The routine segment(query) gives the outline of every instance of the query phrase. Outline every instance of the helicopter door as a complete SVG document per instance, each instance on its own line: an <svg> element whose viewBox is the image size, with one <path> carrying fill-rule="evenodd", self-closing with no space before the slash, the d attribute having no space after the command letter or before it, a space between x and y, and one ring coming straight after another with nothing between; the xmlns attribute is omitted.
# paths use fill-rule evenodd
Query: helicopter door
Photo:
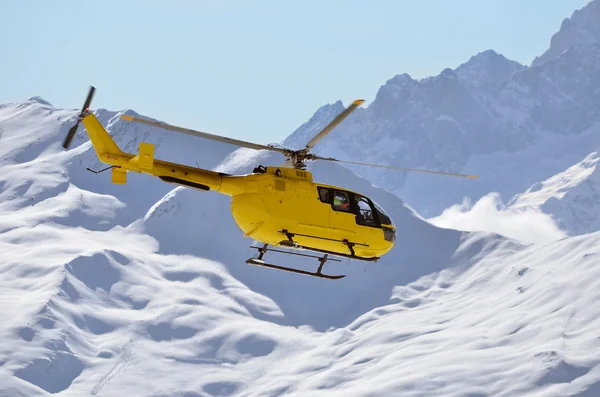
<svg viewBox="0 0 600 397"><path fill-rule="evenodd" d="M331 189L324 187L317 187L318 195L318 199L320 202L316 207L315 214L319 220L319 225L323 227L330 228L332 227L331 223L330 214L330 208L332 200L332 193Z"/></svg>
<svg viewBox="0 0 600 397"><path fill-rule="evenodd" d="M333 190L333 201L332 206L333 210L332 217L332 226L336 229L354 232L356 223L355 222L355 213L353 215L349 192L338 190Z"/></svg>

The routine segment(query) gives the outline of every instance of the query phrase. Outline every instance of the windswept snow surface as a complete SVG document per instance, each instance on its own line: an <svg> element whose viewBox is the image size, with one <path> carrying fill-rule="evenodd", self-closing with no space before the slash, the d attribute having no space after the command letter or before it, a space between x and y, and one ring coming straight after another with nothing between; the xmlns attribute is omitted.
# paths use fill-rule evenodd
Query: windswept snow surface
<svg viewBox="0 0 600 397"><path fill-rule="evenodd" d="M545 213L536 207L515 208L505 205L497 193L492 193L483 197L473 204L467 198L460 204L448 208L439 216L427 220L436 226L469 231L485 231L498 233L504 236L528 243L541 243L553 241L563 238L567 235L556 223L553 217Z"/></svg>
<svg viewBox="0 0 600 397"><path fill-rule="evenodd" d="M54 109L43 100L0 106L0 316L0 396L323 396L600 396L600 265L600 232L530 245L491 233L440 229L426 222L398 198L335 164L315 164L312 170L320 181L346 186L368 194L391 213L399 232L397 246L377 264L346 261L326 265L326 272L348 274L342 281L321 280L249 266L242 262L253 253L230 216L228 199L216 194L169 187L147 176L130 174L126 186L110 186L108 174L93 175L81 170L87 166L99 167L81 134L70 151L62 151L59 145L77 113ZM257 164L280 164L282 159L272 154L234 149L204 140L195 145L154 131L143 139L156 140L158 157L170 160L176 155L170 148L185 147L184 162L202 161L223 171L242 172ZM98 111L119 143L134 151L145 130L127 130L114 112ZM274 261L303 266L286 258L273 257Z"/></svg>
<svg viewBox="0 0 600 397"><path fill-rule="evenodd" d="M580 162L570 167L566 170L544 181L534 184L525 192L514 197L509 204L511 208L538 208L542 211L553 216L561 228L571 234L583 234L600 230L600 169L597 164L600 158L597 152L593 152Z"/></svg>
<svg viewBox="0 0 600 397"><path fill-rule="evenodd" d="M428 220L437 226L474 231L491 231L526 242L549 242L566 236L590 233L600 230L600 170L597 165L600 158L597 152L593 152L576 164L544 181L535 183L523 193L517 194L505 206L498 194L493 193L485 196L472 205L468 199L461 204L453 206L445 210L440 216Z"/></svg>

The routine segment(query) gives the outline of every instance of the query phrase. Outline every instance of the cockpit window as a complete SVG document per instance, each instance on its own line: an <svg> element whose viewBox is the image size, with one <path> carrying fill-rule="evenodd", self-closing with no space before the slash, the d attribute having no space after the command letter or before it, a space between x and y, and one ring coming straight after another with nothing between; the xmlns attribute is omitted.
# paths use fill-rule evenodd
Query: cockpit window
<svg viewBox="0 0 600 397"><path fill-rule="evenodd" d="M330 197L330 192L328 188L320 187L318 189L319 197L320 201L324 203L329 203L331 202Z"/></svg>
<svg viewBox="0 0 600 397"><path fill-rule="evenodd" d="M373 210L369 202L366 198L359 195L354 195L355 200L357 209L356 220L358 224L372 226L376 226L377 224L374 217Z"/></svg>
<svg viewBox="0 0 600 397"><path fill-rule="evenodd" d="M335 190L334 192L333 201L333 209L339 211L349 212L350 210L350 202L349 195L347 192Z"/></svg>
<svg viewBox="0 0 600 397"><path fill-rule="evenodd" d="M383 209L383 208L374 201L372 201L378 216L381 224L384 225L393 225L393 223L391 219Z"/></svg>

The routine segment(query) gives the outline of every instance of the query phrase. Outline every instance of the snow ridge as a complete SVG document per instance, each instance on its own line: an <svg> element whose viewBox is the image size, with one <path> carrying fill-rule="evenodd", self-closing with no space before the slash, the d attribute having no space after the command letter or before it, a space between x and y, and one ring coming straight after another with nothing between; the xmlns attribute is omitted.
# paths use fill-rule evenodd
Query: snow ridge
<svg viewBox="0 0 600 397"><path fill-rule="evenodd" d="M570 167L566 170L542 182L534 184L525 192L514 197L509 204L511 208L537 208L546 213L552 215L562 229L572 234L585 234L600 230L600 170L596 168L600 157L597 152L593 152L580 162Z"/></svg>

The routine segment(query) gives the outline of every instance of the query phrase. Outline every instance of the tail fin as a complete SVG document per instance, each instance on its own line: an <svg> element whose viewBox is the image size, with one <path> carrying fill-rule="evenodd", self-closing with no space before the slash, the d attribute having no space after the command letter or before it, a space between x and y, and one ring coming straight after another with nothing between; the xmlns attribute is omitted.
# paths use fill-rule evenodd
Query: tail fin
<svg viewBox="0 0 600 397"><path fill-rule="evenodd" d="M91 141L98 156L101 160L105 155L112 154L117 155L123 153L105 129L93 114L89 114L83 118L83 123L87 131Z"/></svg>

